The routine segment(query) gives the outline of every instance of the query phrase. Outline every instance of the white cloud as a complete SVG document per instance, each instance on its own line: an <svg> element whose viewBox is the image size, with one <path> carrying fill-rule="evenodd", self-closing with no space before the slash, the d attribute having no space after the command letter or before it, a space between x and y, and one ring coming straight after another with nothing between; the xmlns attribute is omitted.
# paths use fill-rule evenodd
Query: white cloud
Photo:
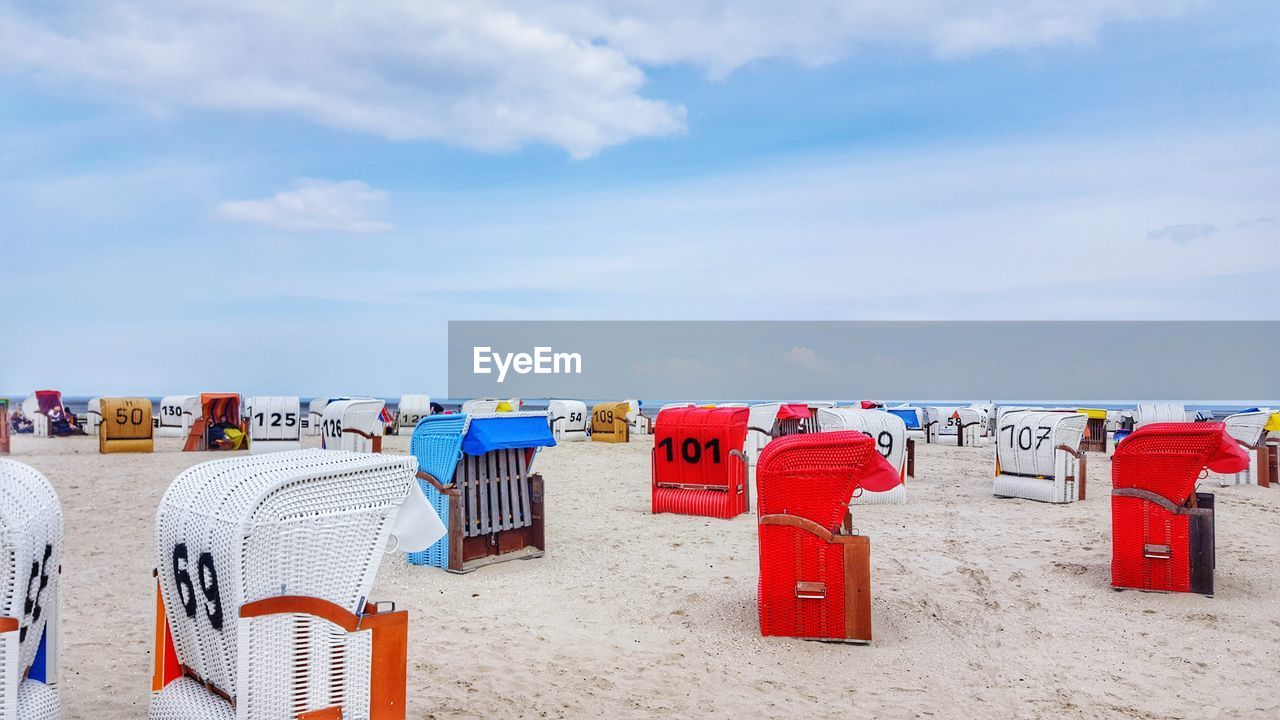
<svg viewBox="0 0 1280 720"><path fill-rule="evenodd" d="M221 218L295 232L312 231L350 233L375 233L395 229L392 224L372 219L369 215L385 204L387 196L385 192L371 187L363 182L351 180L338 182L310 179L295 180L295 189L277 193L271 197L255 200L226 201L219 204L215 213Z"/></svg>
<svg viewBox="0 0 1280 720"><path fill-rule="evenodd" d="M1167 241L1181 245L1185 245L1193 241L1209 237L1216 233L1217 229L1214 225L1200 223L1184 224L1168 225L1158 229L1149 231L1146 236L1148 240Z"/></svg>
<svg viewBox="0 0 1280 720"><path fill-rule="evenodd" d="M803 372L821 375L831 375L833 371L829 363L822 359L810 348L802 346L792 348L783 354L783 361L788 365Z"/></svg>
<svg viewBox="0 0 1280 720"><path fill-rule="evenodd" d="M590 5L568 1L470 0L367 0L320 5L302 0L144 3L140 0L108 0L91 9L22 11L0 7L0 70L80 82L89 91L130 98L158 111L187 107L239 112L284 112L323 124L401 140L431 139L487 150L507 150L529 143L550 143L580 158L635 138L671 135L684 129L685 109L677 103L644 97L645 67L688 64L719 78L748 63L777 58L816 66L846 57L862 45L890 43L919 46L945 58L996 49L1088 42L1106 23L1179 12L1197 0L859 0L602 0Z"/></svg>

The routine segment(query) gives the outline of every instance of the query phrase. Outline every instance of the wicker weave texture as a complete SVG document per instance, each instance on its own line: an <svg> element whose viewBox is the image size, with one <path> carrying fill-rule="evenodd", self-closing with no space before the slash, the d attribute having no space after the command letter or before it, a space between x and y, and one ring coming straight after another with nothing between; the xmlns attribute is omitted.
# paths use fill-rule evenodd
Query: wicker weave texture
<svg viewBox="0 0 1280 720"><path fill-rule="evenodd" d="M419 469L430 474L446 486L452 482L461 453L461 448L469 417L464 414L449 414L425 417L415 426L411 440L411 454L417 459ZM417 565L430 565L443 568L448 567L449 539L447 534L424 552L408 553L408 562ZM426 481L420 480L423 492L447 528L450 521L450 496L440 492Z"/></svg>
<svg viewBox="0 0 1280 720"><path fill-rule="evenodd" d="M301 449L301 420L300 399L296 396L252 396L245 400L245 413L248 421L249 447L251 454L259 454Z"/></svg>
<svg viewBox="0 0 1280 720"><path fill-rule="evenodd" d="M996 478L993 482L993 494L1002 497L1015 497L1045 502L1066 503L1077 499L1078 460L1071 453L1057 448L1065 446L1079 452L1089 418L1082 413L1032 410L1014 410L1001 413L995 439Z"/></svg>
<svg viewBox="0 0 1280 720"><path fill-rule="evenodd" d="M173 480L161 503L156 522L157 568L165 609L179 662L227 693L236 694L236 623L239 609L245 602L283 595L298 595L326 599L355 614L361 611L388 543L391 523L410 486L418 463L410 457L312 449L214 460L192 467Z"/></svg>
<svg viewBox="0 0 1280 720"><path fill-rule="evenodd" d="M762 635L842 639L846 637L845 558L842 546L799 527L761 523L759 529L760 575L758 589L758 604ZM764 448L757 469L760 517L785 515L812 521L828 532L836 532L847 513L849 501L859 483L863 472L877 453L873 439L855 430L789 436L775 440ZM824 589L822 597L806 598L798 591L801 583L820 584Z"/></svg>
<svg viewBox="0 0 1280 720"><path fill-rule="evenodd" d="M152 695L148 713L149 720L236 720L236 712L228 701L210 692L194 679L183 677L171 682L161 691Z"/></svg>
<svg viewBox="0 0 1280 720"><path fill-rule="evenodd" d="M844 517L849 500L858 485L862 472L875 452L874 442L863 433L854 431L794 435L776 439L763 449L757 471L759 515L780 514L794 515L817 523L829 531L835 531Z"/></svg>
<svg viewBox="0 0 1280 720"><path fill-rule="evenodd" d="M758 609L762 635L808 638L844 638L846 634L845 614L844 557L842 546L829 544L809 533L793 527L761 525L759 529L760 555L760 578L758 588ZM795 597L798 582L815 582L824 584L826 597L819 599L802 599Z"/></svg>
<svg viewBox="0 0 1280 720"><path fill-rule="evenodd" d="M46 684L32 680L27 680L20 683L17 690L17 703L16 720L57 720L60 716L60 699L56 689Z"/></svg>
<svg viewBox="0 0 1280 720"><path fill-rule="evenodd" d="M45 667L39 669L50 686L57 684L57 615L60 605L60 574L63 539L63 515L57 496L47 479L34 468L13 460L0 459L0 617L16 618L19 623L16 647L6 648L0 670L4 676L0 681L19 693L16 699L10 691L8 702L21 702L22 689L13 681L25 677L32 668L43 638L46 644Z"/></svg>
<svg viewBox="0 0 1280 720"><path fill-rule="evenodd" d="M364 435L380 437L384 435L385 427L380 417L385 401L374 399L345 399L332 402L325 407L321 420L322 446L327 449L366 453L373 452L374 448L373 439ZM363 435L347 430L358 430Z"/></svg>
<svg viewBox="0 0 1280 720"><path fill-rule="evenodd" d="M1112 495L1113 538L1112 584L1117 587L1184 592L1190 589L1189 515L1169 511L1158 504L1142 498ZM1226 427L1217 423L1175 423L1150 423L1121 441L1113 455L1112 480L1115 489L1135 489L1154 493L1178 507L1184 507L1194 490L1200 474L1223 441ZM1167 548L1168 557L1158 557L1149 550L1153 547Z"/></svg>
<svg viewBox="0 0 1280 720"><path fill-rule="evenodd" d="M654 436L652 502L652 513L673 513L728 518L747 512L746 467L741 453L745 442L749 412L746 407L720 408L679 407L661 411ZM688 487L664 487L664 485L680 485Z"/></svg>
<svg viewBox="0 0 1280 720"><path fill-rule="evenodd" d="M123 452L152 452L154 448L152 406L150 400L143 398L100 398L98 404L99 452L103 454Z"/></svg>
<svg viewBox="0 0 1280 720"><path fill-rule="evenodd" d="M907 435L906 424L900 417L881 410L845 408L818 408L817 415L820 430L824 432L851 430L862 432L873 439L877 450L899 473L905 484L907 451ZM851 504L904 504L908 498L904 483L888 491L876 492L862 490L855 492Z"/></svg>

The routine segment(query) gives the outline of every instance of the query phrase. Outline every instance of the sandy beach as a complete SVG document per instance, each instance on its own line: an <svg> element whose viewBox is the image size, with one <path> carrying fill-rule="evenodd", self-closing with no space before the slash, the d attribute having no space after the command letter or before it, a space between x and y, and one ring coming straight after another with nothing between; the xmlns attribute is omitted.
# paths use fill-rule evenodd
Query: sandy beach
<svg viewBox="0 0 1280 720"><path fill-rule="evenodd" d="M757 555L754 514L727 521L649 513L649 444L628 445L570 444L544 451L536 463L546 480L548 550L545 558L504 563L461 576L406 564L400 554L386 557L375 594L410 610L409 716L415 718L568 717L736 717L882 718L886 717L1259 718L1280 716L1280 700L1271 681L1280 665L1280 562L1273 551L1280 528L1280 491L1248 486L1209 489L1218 493L1216 597L1110 590L1109 461L1090 453L1089 500L1064 506L992 497L989 449L920 445L907 506L854 507L855 525L872 538L874 643L864 647L760 637L756 616ZM216 455L179 452L180 440L159 437L154 455L98 455L95 438L43 439L16 436L11 457L45 472L61 498L65 514L63 669L65 718L144 718L149 694L154 513L165 488L182 469ZM408 438L388 437L386 452L407 452Z"/></svg>

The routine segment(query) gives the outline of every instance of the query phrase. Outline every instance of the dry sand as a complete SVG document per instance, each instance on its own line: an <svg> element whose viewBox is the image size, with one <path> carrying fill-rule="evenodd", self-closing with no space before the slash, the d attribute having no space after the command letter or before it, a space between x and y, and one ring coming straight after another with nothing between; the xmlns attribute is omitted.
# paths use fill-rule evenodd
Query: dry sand
<svg viewBox="0 0 1280 720"><path fill-rule="evenodd" d="M888 718L905 717L1280 718L1280 490L1237 486L1218 491L1216 598L1109 590L1109 461L1091 453L1090 499L1065 506L991 497L989 448L920 447L908 505L854 508L855 523L873 542L874 645L864 647L759 637L756 616L756 534L752 514L729 521L649 514L649 446L585 444L548 449L537 462L547 482L548 552L544 558L500 564L463 576L406 565L401 555L387 556L374 594L410 610L409 716L413 718L616 717L727 717ZM43 470L57 490L65 510L63 700L65 718L145 718L149 690L154 513L165 487L181 470L213 455L179 452L180 440L160 439L153 455L97 455L95 438L39 439L15 437L12 457ZM387 438L388 452L405 451L408 438Z"/></svg>

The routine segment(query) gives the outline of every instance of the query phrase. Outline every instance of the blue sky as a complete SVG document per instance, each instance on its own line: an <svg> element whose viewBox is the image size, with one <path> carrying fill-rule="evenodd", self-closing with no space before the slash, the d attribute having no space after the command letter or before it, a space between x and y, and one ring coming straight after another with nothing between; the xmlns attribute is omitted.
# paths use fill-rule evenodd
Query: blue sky
<svg viewBox="0 0 1280 720"><path fill-rule="evenodd" d="M167 4L161 9L128 1L51 6L0 1L0 274L7 288L0 390L21 395L38 384L76 393L165 393L229 387L248 393L445 393L445 322L450 319L1273 319L1280 269L1280 5L1270 2L1052 0L728 2L437 2Z"/></svg>

